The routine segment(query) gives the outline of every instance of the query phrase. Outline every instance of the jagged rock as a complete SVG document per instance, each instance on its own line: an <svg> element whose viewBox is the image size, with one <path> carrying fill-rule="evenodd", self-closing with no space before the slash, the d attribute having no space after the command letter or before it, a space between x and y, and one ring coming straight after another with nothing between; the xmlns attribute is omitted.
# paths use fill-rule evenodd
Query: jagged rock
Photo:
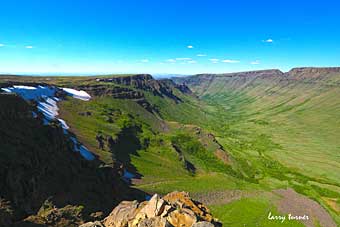
<svg viewBox="0 0 340 227"><path fill-rule="evenodd" d="M135 201L130 202L126 201L121 202L111 213L108 217L104 219L103 223L105 227L191 227L200 222L196 227L216 227L221 225L212 217L208 209L202 204L191 199L187 193L183 192L173 192L161 198L159 195L155 194L150 200L139 203Z"/></svg>
<svg viewBox="0 0 340 227"><path fill-rule="evenodd" d="M93 222L89 222L81 225L78 227L104 227L104 226L101 222L97 221Z"/></svg>
<svg viewBox="0 0 340 227"><path fill-rule="evenodd" d="M166 219L161 217L155 217L153 218L149 218L141 220L138 224L137 227L162 227L167 226Z"/></svg>
<svg viewBox="0 0 340 227"><path fill-rule="evenodd" d="M135 218L138 212L141 208L140 204L136 201L123 201L112 211L108 217L104 219L104 226L107 227L124 227L128 226L128 223L133 221Z"/></svg>
<svg viewBox="0 0 340 227"><path fill-rule="evenodd" d="M185 86L179 86L174 83L170 80L157 80L153 79L151 75L145 74L139 74L137 75L108 78L97 78L96 81L101 82L111 83L128 86L131 86L138 89L151 92L154 96L167 97L173 100L177 103L182 102L180 98L174 94L173 90L176 89L183 93L191 90ZM95 95L100 94L105 94L112 93L113 98L140 98L144 97L143 93L128 88L116 87L114 92L107 90L109 89L105 89L103 85L99 85L95 89L93 86L84 88L85 87L81 87L81 88Z"/></svg>
<svg viewBox="0 0 340 227"><path fill-rule="evenodd" d="M195 213L191 210L186 208L182 209L176 210L168 214L167 220L172 226L177 227L191 227L195 222L196 224L197 220Z"/></svg>
<svg viewBox="0 0 340 227"><path fill-rule="evenodd" d="M193 211L195 214L197 216L202 220L210 222L214 220L209 210L206 206L201 203L194 201L190 198L189 194L185 192L172 192L163 197L163 199L173 206L176 207L183 208L187 208Z"/></svg>
<svg viewBox="0 0 340 227"><path fill-rule="evenodd" d="M144 213L148 218L152 218L156 216L159 216L164 210L165 202L163 199L162 200L158 194L155 194L150 200L142 209L140 212L140 213Z"/></svg>

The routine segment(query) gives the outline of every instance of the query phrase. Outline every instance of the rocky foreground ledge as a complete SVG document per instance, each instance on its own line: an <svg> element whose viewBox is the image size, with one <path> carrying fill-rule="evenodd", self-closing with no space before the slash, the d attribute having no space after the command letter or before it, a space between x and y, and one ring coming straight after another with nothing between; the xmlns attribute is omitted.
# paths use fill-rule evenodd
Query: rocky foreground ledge
<svg viewBox="0 0 340 227"><path fill-rule="evenodd" d="M141 202L133 201L122 201L103 221L89 222L78 227L219 227L223 225L218 220L213 218L208 208L204 205L191 199L188 193L184 192L172 192L161 198L157 193L148 201Z"/></svg>

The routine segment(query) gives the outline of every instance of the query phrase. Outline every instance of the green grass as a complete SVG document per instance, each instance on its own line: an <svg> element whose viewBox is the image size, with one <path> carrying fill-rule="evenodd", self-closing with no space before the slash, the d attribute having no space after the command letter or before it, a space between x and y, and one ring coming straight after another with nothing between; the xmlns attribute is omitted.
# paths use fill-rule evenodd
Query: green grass
<svg viewBox="0 0 340 227"><path fill-rule="evenodd" d="M204 90L198 90L203 100L198 100L192 97L178 94L184 102L175 104L173 100L153 95L147 92L144 93L149 102L157 106L160 111L160 116L153 115L131 100L119 100L108 97L96 98L89 102L70 99L61 103L62 118L66 120L78 137L106 163L111 163L111 153L96 148L95 135L99 130L108 135L117 136L126 124L139 125L143 130L138 136L138 140L146 139L150 141L147 147L142 147L133 154L129 154L131 164L143 178L133 186L148 192L164 194L174 190L201 193L236 189L269 191L274 189L291 187L297 191L317 201L325 207L339 224L340 220L336 212L323 201L322 197L336 198L340 196L339 159L338 152L340 145L338 141L340 112L337 94L338 90L334 88L321 92L317 89L311 89L304 84L284 86L279 86L274 82L263 81L252 86L240 88L233 83L217 80ZM270 208L275 213L275 206L263 198L247 198L225 205L212 206L213 213L228 226L252 226L256 223L260 226L302 226L298 223L287 222L283 224L270 222L264 216ZM199 142L199 138L184 127L169 127L168 131L162 131L161 117L167 121L179 124L197 125L214 134L219 142L232 158L233 162L228 166L220 161ZM179 160L179 156L171 145L176 143L183 152L186 159L193 163L197 169L197 174L191 175ZM114 123L110 124L105 120L109 112L122 111L115 115ZM91 111L92 117L79 116L78 112Z"/></svg>
<svg viewBox="0 0 340 227"><path fill-rule="evenodd" d="M225 226L232 227L251 227L255 226L262 227L301 227L305 226L301 223L296 221L286 220L283 223L279 220L269 220L268 217L269 211L273 215L279 215L275 207L267 198L262 197L260 198L246 198L235 201L230 203L226 205L219 205L211 207L212 212L215 216L219 217L219 219Z"/></svg>
<svg viewBox="0 0 340 227"><path fill-rule="evenodd" d="M339 110L340 106L339 91L337 86L323 87L321 83L301 83L297 82L285 84L281 84L276 81L266 80L257 83L253 82L244 87L236 84L237 78L219 78L203 89L197 86L197 91L209 107L208 114L219 120L220 124L210 124L215 122L211 121L204 127L212 129L218 137L219 142L233 154L238 168L246 177L256 179L261 186L268 189L287 187L292 187L297 191L310 197L322 204L331 214L339 224L339 215L320 198L326 196L333 198L339 198L340 174L340 157L338 152L340 147L338 136L340 132L339 124L340 114ZM312 182L318 182L319 187L312 186Z"/></svg>

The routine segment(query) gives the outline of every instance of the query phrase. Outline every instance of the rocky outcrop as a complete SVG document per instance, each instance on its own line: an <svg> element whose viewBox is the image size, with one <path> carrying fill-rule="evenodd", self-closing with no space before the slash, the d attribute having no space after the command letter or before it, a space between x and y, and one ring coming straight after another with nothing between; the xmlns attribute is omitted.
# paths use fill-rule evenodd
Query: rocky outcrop
<svg viewBox="0 0 340 227"><path fill-rule="evenodd" d="M172 142L172 146L177 153L179 157L179 161L181 161L183 165L184 168L190 173L194 175L196 171L196 167L191 162L186 159L182 151L178 145L173 143Z"/></svg>
<svg viewBox="0 0 340 227"><path fill-rule="evenodd" d="M217 220L213 218L208 208L199 202L192 200L186 192L172 192L162 198L156 194L148 201L141 202L133 201L123 201L100 223L95 224L93 223L85 223L79 227L93 227L97 226L110 227L211 227L222 226Z"/></svg>
<svg viewBox="0 0 340 227"><path fill-rule="evenodd" d="M3 200L5 199L0 198L0 226L8 226L12 224L13 215L13 211L9 201Z"/></svg>
<svg viewBox="0 0 340 227"><path fill-rule="evenodd" d="M177 103L182 101L179 97L174 94L174 90L173 89L177 86L173 86L168 83L168 82L161 80L157 80L153 79L151 75L147 74L136 74L138 75L124 76L105 78L97 78L96 81L99 82L111 83L119 85L128 86L129 86L136 89L150 92L154 95L156 96L165 97L169 98L173 100Z"/></svg>
<svg viewBox="0 0 340 227"><path fill-rule="evenodd" d="M173 80L169 79L163 79L158 81L160 82L167 85L169 87L177 89L184 94L193 95L194 95L192 91L191 91L189 87L184 84L176 84Z"/></svg>
<svg viewBox="0 0 340 227"><path fill-rule="evenodd" d="M175 83L179 85L181 84L188 85L190 88L194 86L198 86L204 84L208 84L212 81L217 78L224 77L230 77L251 78L255 78L255 77L259 78L276 77L280 77L285 75L283 72L277 69L271 69L267 70L250 71L244 72L229 73L217 74L200 74L187 77L176 77L171 79L175 82Z"/></svg>
<svg viewBox="0 0 340 227"><path fill-rule="evenodd" d="M33 111L37 112L34 106L17 96L12 94L0 94L0 212L0 227L11 221L19 222L30 216L25 222L44 224L57 227L59 222L66 219L73 220L78 225L80 221L96 220L91 215L99 211L108 214L113 206L119 203L122 199L135 197L135 191L131 189L120 179L113 174L113 168L103 166L99 160L88 161L82 158L78 152L74 152L72 143L59 125L52 121L49 125L44 125L42 121L34 117ZM51 209L45 212L39 212L46 199L50 199L54 205ZM81 211L81 217L74 217L81 206L85 207Z"/></svg>
<svg viewBox="0 0 340 227"><path fill-rule="evenodd" d="M287 74L297 76L299 77L309 75L318 75L332 73L340 73L340 67L324 67L320 68L314 67L302 67L298 68L294 68L287 73Z"/></svg>
<svg viewBox="0 0 340 227"><path fill-rule="evenodd" d="M306 67L304 68L295 68L291 70L285 74L287 79L293 83L315 84L316 85L320 86L321 85L329 87L338 87L340 84L340 67L328 67L322 68L310 67Z"/></svg>

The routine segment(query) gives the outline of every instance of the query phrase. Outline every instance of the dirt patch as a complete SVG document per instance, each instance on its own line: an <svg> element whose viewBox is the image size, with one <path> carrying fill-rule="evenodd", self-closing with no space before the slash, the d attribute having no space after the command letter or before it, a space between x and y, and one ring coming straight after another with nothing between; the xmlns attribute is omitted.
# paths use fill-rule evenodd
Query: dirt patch
<svg viewBox="0 0 340 227"><path fill-rule="evenodd" d="M214 153L217 158L221 160L224 164L230 164L230 159L226 152L225 151L221 149L217 149Z"/></svg>
<svg viewBox="0 0 340 227"><path fill-rule="evenodd" d="M265 196L269 196L273 193L268 192L258 191L253 191L231 190L226 190L224 191L216 191L204 193L191 193L191 197L194 199L199 201L207 205L220 205L227 204L234 201L244 198L254 197L262 195Z"/></svg>
<svg viewBox="0 0 340 227"><path fill-rule="evenodd" d="M322 199L338 214L340 215L340 207L337 202L337 199L324 197Z"/></svg>
<svg viewBox="0 0 340 227"><path fill-rule="evenodd" d="M306 227L316 227L315 223L319 222L322 227L338 227L334 221L324 208L321 205L305 196L301 195L297 193L292 189L280 189L273 192L282 197L282 198L277 201L277 206L280 213L286 214L290 214L294 216L301 216L308 215L309 220L301 220L302 223L306 225Z"/></svg>

